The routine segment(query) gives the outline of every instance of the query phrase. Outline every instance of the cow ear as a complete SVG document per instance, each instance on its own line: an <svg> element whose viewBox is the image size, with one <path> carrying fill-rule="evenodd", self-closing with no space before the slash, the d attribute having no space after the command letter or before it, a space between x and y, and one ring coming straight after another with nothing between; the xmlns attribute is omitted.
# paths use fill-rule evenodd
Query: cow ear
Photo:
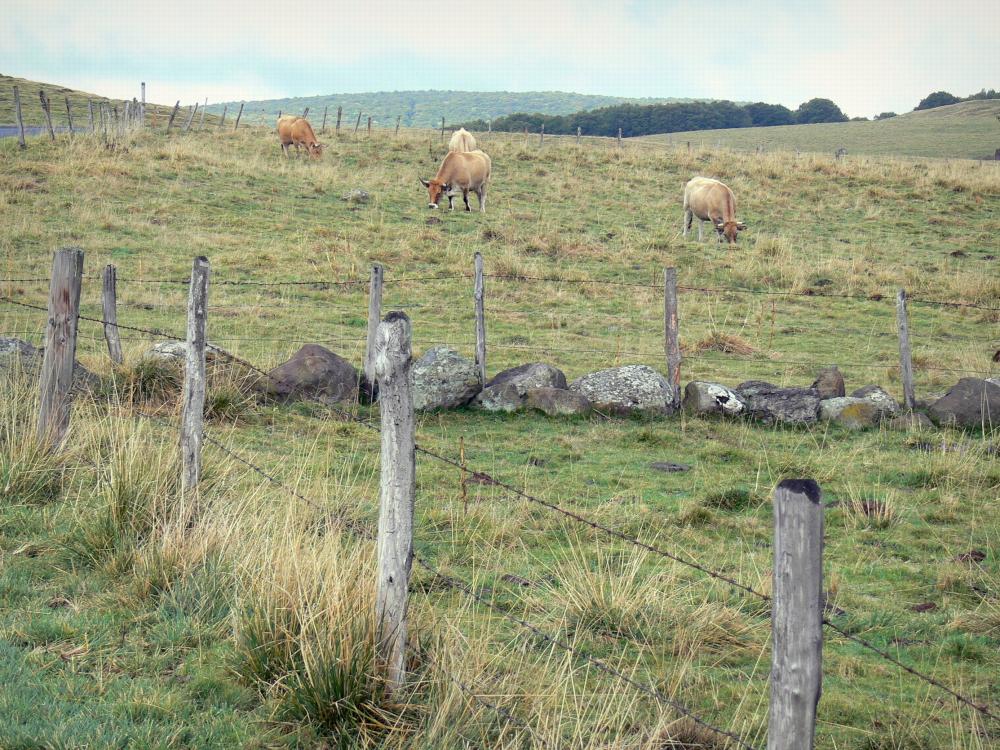
<svg viewBox="0 0 1000 750"><path fill-rule="evenodd" d="M425 188L430 186L429 185L429 181L422 178L418 178L420 182Z"/></svg>

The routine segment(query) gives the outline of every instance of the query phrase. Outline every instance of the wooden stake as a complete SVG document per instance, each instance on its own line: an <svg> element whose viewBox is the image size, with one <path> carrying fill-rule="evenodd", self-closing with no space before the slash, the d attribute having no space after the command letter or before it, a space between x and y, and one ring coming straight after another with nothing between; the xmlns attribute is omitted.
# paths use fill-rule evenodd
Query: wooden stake
<svg viewBox="0 0 1000 750"><path fill-rule="evenodd" d="M328 109L328 105L324 105L324 110L322 123L321 130L321 134L325 134L327 119Z"/></svg>
<svg viewBox="0 0 1000 750"><path fill-rule="evenodd" d="M123 361L123 355L117 323L116 298L116 269L114 265L108 264L104 269L102 279L102 304L104 324L103 328L111 361L115 365L121 365Z"/></svg>
<svg viewBox="0 0 1000 750"><path fill-rule="evenodd" d="M307 119L310 108L307 105L304 110L302 116L303 119Z"/></svg>
<svg viewBox="0 0 1000 750"><path fill-rule="evenodd" d="M361 118L363 113L359 111L359 112L356 123L353 133L356 135L360 125Z"/></svg>
<svg viewBox="0 0 1000 750"><path fill-rule="evenodd" d="M814 746L816 712L822 686L822 565L824 521L821 491L815 480L783 480L774 492L774 523L772 633L773 639L768 736L767 750L811 750Z"/></svg>
<svg viewBox="0 0 1000 750"><path fill-rule="evenodd" d="M413 519L415 488L415 471L414 412L409 376L412 357L410 320L403 312L391 312L378 328L376 344L376 374L380 387L381 435L380 502L377 545L378 569L376 600L380 652L388 668L388 683L391 690L399 691L405 678L405 649L407 641L407 596L413 556Z"/></svg>
<svg viewBox="0 0 1000 750"><path fill-rule="evenodd" d="M73 135L73 123L71 107L70 101L67 95L64 99L67 113L67 119L69 127L69 131L71 138Z"/></svg>
<svg viewBox="0 0 1000 750"><path fill-rule="evenodd" d="M50 140L55 141L55 136L51 118L50 106L48 97L45 94L44 90L40 90L39 95L48 130L50 136Z"/></svg>
<svg viewBox="0 0 1000 750"><path fill-rule="evenodd" d="M664 270L664 316L665 350L668 373L668 381L671 385L673 397L673 409L679 409L681 404L680 376L681 356L679 344L679 330L676 267L669 267Z"/></svg>
<svg viewBox="0 0 1000 750"><path fill-rule="evenodd" d="M620 148L622 145L622 128L619 127L618 130L617 142L617 146Z"/></svg>
<svg viewBox="0 0 1000 750"><path fill-rule="evenodd" d="M218 126L220 130L223 128L228 108L228 104L224 104L224 108L219 122L219 126Z"/></svg>
<svg viewBox="0 0 1000 750"><path fill-rule="evenodd" d="M913 371L905 289L900 288L897 294L897 320L899 339L900 363L904 395L904 406L912 411L915 405L915 395L913 379Z"/></svg>
<svg viewBox="0 0 1000 750"><path fill-rule="evenodd" d="M54 253L50 282L48 313L43 361L40 376L40 401L38 419L38 438L52 447L57 447L62 441L69 423L74 369L84 254L80 248L66 248Z"/></svg>
<svg viewBox="0 0 1000 750"><path fill-rule="evenodd" d="M371 267L369 293L368 325L364 367L364 374L372 390L373 398L376 392L375 352L377 331L381 320L381 314L383 279L384 272L382 265L375 264Z"/></svg>
<svg viewBox="0 0 1000 750"><path fill-rule="evenodd" d="M145 127L146 105L146 83L141 81L141 108L140 112L141 120L141 124Z"/></svg>
<svg viewBox="0 0 1000 750"><path fill-rule="evenodd" d="M370 138L371 135L372 129L372 117L368 115L367 122L367 134Z"/></svg>
<svg viewBox="0 0 1000 750"><path fill-rule="evenodd" d="M246 103L241 101L239 110L235 121L234 128L234 132L236 132L238 128L244 107Z"/></svg>
<svg viewBox="0 0 1000 750"><path fill-rule="evenodd" d="M203 439L203 417L206 388L206 336L208 293L210 269L209 260L202 255L193 260L189 291L186 348L185 375L182 397L182 406L180 432L180 445L182 464L181 490L184 497L196 491L201 472L201 451Z"/></svg>
<svg viewBox="0 0 1000 750"><path fill-rule="evenodd" d="M336 127L336 134L340 135L339 134L341 127L342 110L342 106L338 106L337 114Z"/></svg>
<svg viewBox="0 0 1000 750"><path fill-rule="evenodd" d="M579 126L577 127L576 140L576 145L580 145L581 139L581 127Z"/></svg>
<svg viewBox="0 0 1000 750"><path fill-rule="evenodd" d="M171 128L175 118L180 107L180 101L178 100L175 105L168 120L167 127L168 132Z"/></svg>
<svg viewBox="0 0 1000 750"><path fill-rule="evenodd" d="M21 105L18 87L14 85L13 89L13 93L15 108L15 113L18 129L19 149L26 149L26 144L24 126L23 122Z"/></svg>
<svg viewBox="0 0 1000 750"><path fill-rule="evenodd" d="M476 337L476 352L475 359L479 374L480 384L485 387L486 379L486 337L484 307L484 298L485 294L484 285L483 260L481 253L477 251L474 256L474 269L475 273L474 292Z"/></svg>
<svg viewBox="0 0 1000 750"><path fill-rule="evenodd" d="M441 142L444 143L445 139L445 119L446 118L442 117L441 124Z"/></svg>
<svg viewBox="0 0 1000 750"><path fill-rule="evenodd" d="M398 136L398 134L400 126L401 119L401 115L397 117L397 122L395 128L395 136Z"/></svg>
<svg viewBox="0 0 1000 750"><path fill-rule="evenodd" d="M200 105L196 102L193 107L190 111L189 116L187 120L183 129L185 133L189 131L195 115Z"/></svg>
<svg viewBox="0 0 1000 750"><path fill-rule="evenodd" d="M93 105L93 101L88 98L88 110L90 133L93 134L96 132L95 127L95 121Z"/></svg>

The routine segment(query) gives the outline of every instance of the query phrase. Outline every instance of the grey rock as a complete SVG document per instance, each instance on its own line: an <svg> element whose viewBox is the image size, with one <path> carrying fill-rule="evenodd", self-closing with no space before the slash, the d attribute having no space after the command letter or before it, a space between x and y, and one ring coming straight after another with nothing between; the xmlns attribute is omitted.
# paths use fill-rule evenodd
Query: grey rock
<svg viewBox="0 0 1000 750"><path fill-rule="evenodd" d="M458 354L455 350L444 346L429 348L411 367L411 380L413 391L414 409L423 411L461 407L469 403L479 392L481 388L478 376L478 370L474 363Z"/></svg>
<svg viewBox="0 0 1000 750"><path fill-rule="evenodd" d="M820 418L826 421L830 421L851 429L865 429L875 425L881 420L881 411L876 403L869 399L852 397L839 397L820 400Z"/></svg>
<svg viewBox="0 0 1000 750"><path fill-rule="evenodd" d="M987 383L989 383L995 385L1000 386L1000 377L990 377L985 379Z"/></svg>
<svg viewBox="0 0 1000 750"><path fill-rule="evenodd" d="M914 430L926 430L933 429L934 425L928 416L919 412L905 413L886 421L884 425L890 429L903 431Z"/></svg>
<svg viewBox="0 0 1000 750"><path fill-rule="evenodd" d="M962 378L940 399L929 407L929 415L937 424L974 428L985 425L986 429L1000 425L1000 386L982 379L974 378Z"/></svg>
<svg viewBox="0 0 1000 750"><path fill-rule="evenodd" d="M649 465L651 469L667 473L684 472L689 471L691 467L685 464L670 462L654 462Z"/></svg>
<svg viewBox="0 0 1000 750"><path fill-rule="evenodd" d="M901 411L899 403L886 391L879 386L875 385L869 385L854 391L851 396L857 398L864 398L870 400L878 406L881 413L881 418L890 418L898 415Z"/></svg>
<svg viewBox="0 0 1000 750"><path fill-rule="evenodd" d="M0 376L22 374L28 377L37 377L40 371L44 355L44 348L37 348L25 341L15 338L0 337ZM72 390L76 392L91 390L97 387L101 379L78 362L74 362Z"/></svg>
<svg viewBox="0 0 1000 750"><path fill-rule="evenodd" d="M487 388L511 384L523 395L527 390L535 388L552 388L567 389L567 381L563 372L557 368L546 363L537 362L523 365L505 370L499 373L486 383Z"/></svg>
<svg viewBox="0 0 1000 750"><path fill-rule="evenodd" d="M520 410L524 404L524 398L514 384L502 384L485 388L477 394L473 402L476 407L491 412L512 412Z"/></svg>
<svg viewBox="0 0 1000 750"><path fill-rule="evenodd" d="M821 399L828 399L842 397L846 395L845 383L843 376L836 365L822 369L811 387L817 390Z"/></svg>
<svg viewBox="0 0 1000 750"><path fill-rule="evenodd" d="M662 416L671 412L674 407L672 390L666 379L652 368L644 365L629 365L621 367L606 369L585 375L569 385L570 390L584 395L598 411L624 416L630 415Z"/></svg>
<svg viewBox="0 0 1000 750"><path fill-rule="evenodd" d="M746 404L742 398L732 390L720 384L702 381L692 381L686 385L683 397L683 409L692 414L722 414L728 416L740 416L746 409Z"/></svg>
<svg viewBox="0 0 1000 750"><path fill-rule="evenodd" d="M144 353L144 357L150 359L169 361L173 361L178 360L182 362L186 359L187 353L187 343L179 341L165 341L156 344Z"/></svg>
<svg viewBox="0 0 1000 750"><path fill-rule="evenodd" d="M343 195L341 199L353 204L365 204L369 202L370 198L368 191L361 189L353 189Z"/></svg>
<svg viewBox="0 0 1000 750"><path fill-rule="evenodd" d="M783 388L764 381L748 381L739 385L734 391L747 403L747 411L750 416L767 424L810 425L818 420L820 398L818 392L811 388Z"/></svg>
<svg viewBox="0 0 1000 750"><path fill-rule="evenodd" d="M330 403L358 400L361 379L356 368L338 355L319 345L308 344L303 346L286 362L271 370L269 380L264 386L270 395L281 400L291 400L306 396Z"/></svg>
<svg viewBox="0 0 1000 750"><path fill-rule="evenodd" d="M525 407L539 410L550 416L586 415L592 411L592 406L589 400L583 395L573 391L555 388L534 388L527 391L524 397Z"/></svg>

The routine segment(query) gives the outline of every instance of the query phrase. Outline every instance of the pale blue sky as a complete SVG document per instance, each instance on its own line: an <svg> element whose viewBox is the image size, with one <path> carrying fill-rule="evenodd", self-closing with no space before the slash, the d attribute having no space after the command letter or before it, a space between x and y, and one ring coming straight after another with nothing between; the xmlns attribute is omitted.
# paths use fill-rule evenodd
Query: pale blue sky
<svg viewBox="0 0 1000 750"><path fill-rule="evenodd" d="M813 96L831 97L850 115L871 116L883 110L908 111L929 91L944 89L960 95L1000 85L1000 0L858 0L703 2L580 0L496 0L492 2L355 0L213 2L209 0L1 0L0 72L115 96L136 96L141 79L147 82L149 99L158 102L243 99L380 90L435 89L488 90L562 90L626 96L686 96L768 101L793 107Z"/></svg>

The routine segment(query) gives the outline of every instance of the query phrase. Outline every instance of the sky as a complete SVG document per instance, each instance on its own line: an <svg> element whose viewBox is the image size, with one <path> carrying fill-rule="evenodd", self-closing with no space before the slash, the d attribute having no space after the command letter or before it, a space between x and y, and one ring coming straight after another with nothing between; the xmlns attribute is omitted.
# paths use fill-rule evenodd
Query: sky
<svg viewBox="0 0 1000 750"><path fill-rule="evenodd" d="M557 90L621 96L711 98L780 103L793 109L813 96L833 99L848 115L870 117L882 111L908 112L927 94L940 89L962 96L987 88L1000 88L1000 0L764 0L681 2L666 0L498 0L487 2L408 0L241 0L232 3L207 0L0 0L0 73L122 98L138 97L140 80L147 82L147 99L159 103L261 99L352 92L423 89L506 91Z"/></svg>

